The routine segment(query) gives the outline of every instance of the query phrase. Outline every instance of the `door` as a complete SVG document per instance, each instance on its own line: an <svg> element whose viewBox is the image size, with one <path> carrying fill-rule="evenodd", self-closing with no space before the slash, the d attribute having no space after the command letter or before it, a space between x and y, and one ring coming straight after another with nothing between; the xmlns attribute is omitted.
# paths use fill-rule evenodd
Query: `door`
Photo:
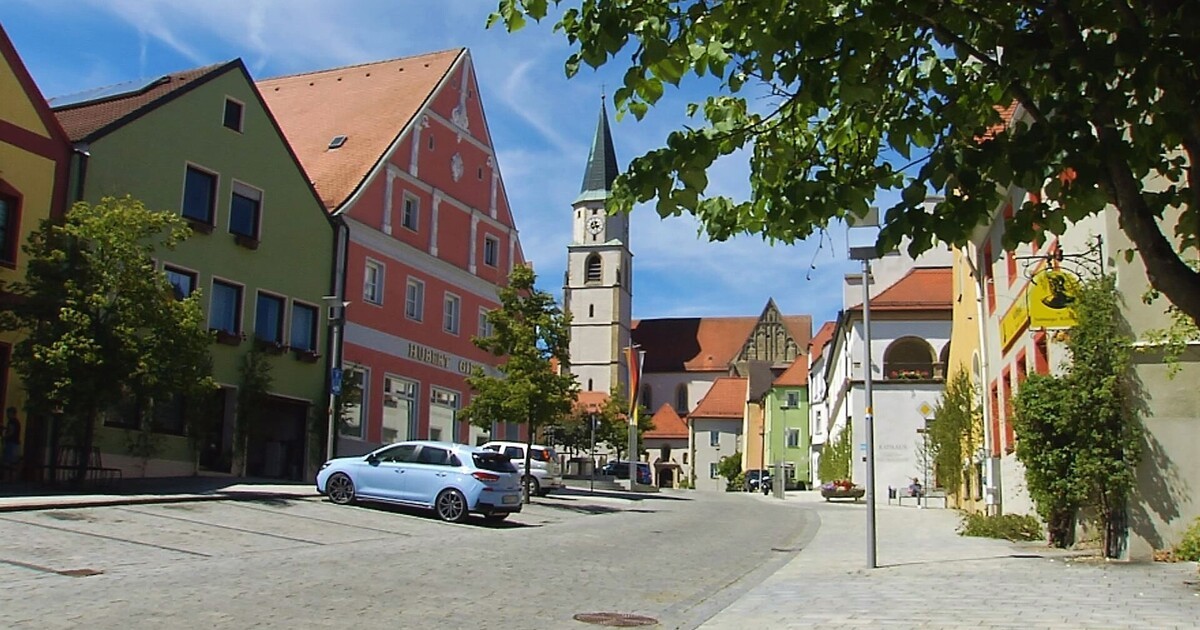
<svg viewBox="0 0 1200 630"><path fill-rule="evenodd" d="M403 500L407 478L408 467L414 458L417 445L401 444L377 452L375 459L364 458L359 464L355 482L358 487L358 491L361 495L393 500Z"/></svg>
<svg viewBox="0 0 1200 630"><path fill-rule="evenodd" d="M451 453L446 449L428 445L422 445L415 462L409 465L405 478L406 486L404 491L405 500L418 503L432 505L438 493L452 481L450 475L453 471L451 464Z"/></svg>

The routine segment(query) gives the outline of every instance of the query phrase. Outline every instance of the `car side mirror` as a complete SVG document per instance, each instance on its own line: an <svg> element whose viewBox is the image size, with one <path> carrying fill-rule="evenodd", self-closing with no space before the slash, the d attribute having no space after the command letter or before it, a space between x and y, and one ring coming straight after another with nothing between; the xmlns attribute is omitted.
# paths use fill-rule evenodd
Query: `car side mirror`
<svg viewBox="0 0 1200 630"><path fill-rule="evenodd" d="M374 453L366 455L366 461L371 465L377 465L380 461L378 457Z"/></svg>

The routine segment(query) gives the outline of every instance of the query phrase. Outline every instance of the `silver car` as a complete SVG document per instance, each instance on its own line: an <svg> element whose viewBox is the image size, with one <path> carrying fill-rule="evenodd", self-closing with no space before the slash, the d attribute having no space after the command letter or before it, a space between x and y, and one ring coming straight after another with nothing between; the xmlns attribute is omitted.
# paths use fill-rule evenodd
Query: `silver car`
<svg viewBox="0 0 1200 630"><path fill-rule="evenodd" d="M530 468L530 495L544 496L555 490L564 488L561 466L555 451L552 447L535 444L531 447ZM492 441L482 444L481 448L497 452L509 458L521 476L525 471L525 443L508 441Z"/></svg>

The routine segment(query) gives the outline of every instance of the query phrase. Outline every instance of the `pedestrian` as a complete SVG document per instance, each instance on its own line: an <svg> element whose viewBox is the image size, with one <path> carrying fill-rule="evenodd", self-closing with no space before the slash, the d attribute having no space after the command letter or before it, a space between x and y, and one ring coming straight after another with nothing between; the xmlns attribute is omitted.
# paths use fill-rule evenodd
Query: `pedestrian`
<svg viewBox="0 0 1200 630"><path fill-rule="evenodd" d="M3 462L5 466L14 466L18 463L20 448L21 428L21 424L18 418L16 407L8 407L6 411L6 422L3 431Z"/></svg>
<svg viewBox="0 0 1200 630"><path fill-rule="evenodd" d="M914 497L921 497L923 492L922 486L917 478L913 478L911 483L908 488L909 492L909 496Z"/></svg>

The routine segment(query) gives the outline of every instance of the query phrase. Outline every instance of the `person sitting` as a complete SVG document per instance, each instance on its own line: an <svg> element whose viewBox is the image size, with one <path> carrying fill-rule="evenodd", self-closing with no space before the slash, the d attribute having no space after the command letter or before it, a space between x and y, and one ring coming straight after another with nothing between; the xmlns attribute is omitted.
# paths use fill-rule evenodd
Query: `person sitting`
<svg viewBox="0 0 1200 630"><path fill-rule="evenodd" d="M923 494L923 488L918 479L917 478L913 478L911 483L908 488L909 496L912 497L921 497Z"/></svg>

